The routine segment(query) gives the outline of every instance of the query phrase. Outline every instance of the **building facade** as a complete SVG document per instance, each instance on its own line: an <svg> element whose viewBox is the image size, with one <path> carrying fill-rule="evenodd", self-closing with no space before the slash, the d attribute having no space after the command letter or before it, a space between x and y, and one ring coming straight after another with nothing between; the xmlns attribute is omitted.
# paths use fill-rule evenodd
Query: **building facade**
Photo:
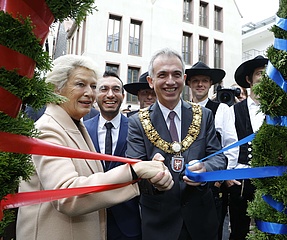
<svg viewBox="0 0 287 240"><path fill-rule="evenodd" d="M242 61L245 61L253 58L257 56L257 55L261 55L266 57L266 51L268 47L272 45L274 41L274 37L273 33L269 30L275 23L276 16L273 16L256 23L254 23L250 22L242 26Z"/></svg>
<svg viewBox="0 0 287 240"><path fill-rule="evenodd" d="M95 4L97 8L79 27L74 24L68 29L67 36L68 41L67 48L67 53L91 56L98 64L99 71L103 72L107 69L112 69L118 73L124 83L137 82L140 75L148 70L148 63L154 52L166 46L181 52L188 69L199 60L204 62L211 67L222 68L227 72L221 86L228 87L234 83L234 72L242 60L241 27L241 17L236 5L235 1L213 0L139 0L135 1L127 0L96 0ZM130 104L132 109L137 109L137 98L127 93L123 105L123 109ZM183 95L184 99L190 99L190 93L187 87ZM209 94L213 95L213 89Z"/></svg>

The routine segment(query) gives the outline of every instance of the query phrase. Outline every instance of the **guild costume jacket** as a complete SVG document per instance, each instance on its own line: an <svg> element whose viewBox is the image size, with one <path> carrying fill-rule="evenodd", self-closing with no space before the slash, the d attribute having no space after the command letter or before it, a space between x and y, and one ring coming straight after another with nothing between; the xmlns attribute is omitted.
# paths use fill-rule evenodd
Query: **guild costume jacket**
<svg viewBox="0 0 287 240"><path fill-rule="evenodd" d="M184 222L189 232L191 239L196 240L208 239L209 240L217 239L218 224L215 206L213 196L208 184L203 184L203 186L193 187L188 185L183 182L182 177L184 170L180 173L174 172L170 166L170 162L173 155L169 154L158 148L147 138L138 114L129 117L129 128L127 149L126 156L132 158L136 158L144 160L151 160L154 155L159 152L165 157L165 164L173 175L174 185L171 190L164 192L159 192L155 189L146 181L141 188L141 198L140 198L142 218L142 226L143 240L155 240L178 239ZM181 153L186 163L192 160L198 160L215 152L221 149L220 144L216 136L212 111L206 108L200 107L202 111L202 118L199 133L196 139L186 151ZM149 111L151 122L154 127L162 138L171 144L171 137L160 108L157 102L149 107ZM191 104L182 101L181 132L182 140L186 135L193 119L193 113ZM225 169L226 165L224 154L220 154L205 160L205 166L207 171L211 171Z"/></svg>
<svg viewBox="0 0 287 240"><path fill-rule="evenodd" d="M101 240L106 239L106 229L105 208L133 198L139 194L139 190L137 184L133 184L119 189L77 196L58 200L19 208L17 224L17 240L49 240L53 239L62 240L82 239L89 240ZM35 173L28 182L21 182L19 192L23 192L43 190L62 189L118 183L130 182L132 178L129 165L123 165L104 174L101 162L92 160L64 158L48 156L38 156L34 155L32 159L35 166ZM81 121L79 122L79 129L69 115L60 106L54 105L48 105L44 115L36 122L36 126L40 131L40 139L49 142L72 148L90 151L95 151L89 135Z"/></svg>
<svg viewBox="0 0 287 240"><path fill-rule="evenodd" d="M248 136L254 132L252 128L250 117L247 104L247 99L244 100L234 105L235 124L236 130L238 136L238 140L240 140ZM251 141L247 143L243 144L240 147L240 153L238 159L238 163L243 164L249 165L252 155Z"/></svg>
<svg viewBox="0 0 287 240"><path fill-rule="evenodd" d="M139 208L139 198L137 197L128 201L109 208L115 220L117 225L125 236L130 237L141 235L141 222ZM128 118L121 114L120 128L116 147L113 155L118 156L125 157L125 154L127 146L128 121ZM98 137L98 133L97 128L98 130L99 119L100 115L97 116L84 122L88 132L92 140L97 152L100 152L100 149ZM108 169L106 171L123 164L124 163L118 162L110 162Z"/></svg>

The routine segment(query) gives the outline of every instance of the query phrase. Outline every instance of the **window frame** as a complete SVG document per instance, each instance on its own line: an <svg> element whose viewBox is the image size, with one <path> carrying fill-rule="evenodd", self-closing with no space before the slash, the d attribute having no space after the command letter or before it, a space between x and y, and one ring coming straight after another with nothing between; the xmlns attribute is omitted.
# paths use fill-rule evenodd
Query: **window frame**
<svg viewBox="0 0 287 240"><path fill-rule="evenodd" d="M128 66L127 73L127 83L131 83L138 82L140 74L140 68L138 67L132 66ZM126 95L126 103L129 104L138 104L138 97L132 94L128 93ZM136 73L134 76L134 71L136 71ZM129 72L132 71L131 73ZM132 80L131 78L132 76Z"/></svg>
<svg viewBox="0 0 287 240"><path fill-rule="evenodd" d="M220 7L215 5L214 8L214 30L217 31L223 32L223 8Z"/></svg>
<svg viewBox="0 0 287 240"><path fill-rule="evenodd" d="M199 26L208 28L209 12L208 6L209 6L207 2L201 1L200 0L199 13Z"/></svg>
<svg viewBox="0 0 287 240"><path fill-rule="evenodd" d="M131 55L139 56L141 55L142 37L142 24L143 22L139 20L133 19L131 19L129 27L129 37L128 54ZM135 37L137 31L138 37L138 44L136 47L136 41L135 43L136 35ZM133 29L133 36L131 36L131 27L134 26ZM138 29L136 32L136 28L138 25ZM130 41L133 39L134 39L134 41Z"/></svg>
<svg viewBox="0 0 287 240"><path fill-rule="evenodd" d="M120 64L116 63L113 63L107 62L105 66L105 71L112 71L116 73L118 74L116 75L120 75L119 71L120 67ZM116 68L116 72L115 70Z"/></svg>
<svg viewBox="0 0 287 240"><path fill-rule="evenodd" d="M203 36L199 36L198 51L198 57L199 61L201 61L206 64L208 65L208 38Z"/></svg>
<svg viewBox="0 0 287 240"><path fill-rule="evenodd" d="M187 32L183 32L182 39L182 57L186 64L191 64L192 62L192 33ZM185 51L186 50L188 51Z"/></svg>
<svg viewBox="0 0 287 240"><path fill-rule="evenodd" d="M109 14L108 25L107 29L107 33L106 50L112 52L116 52L120 53L121 49L121 35L122 21L122 17L117 15L111 14ZM110 24L112 23L112 34L109 35L111 28ZM118 30L118 33L116 33L114 32ZM116 23L118 23L118 26L116 26ZM114 37L117 35L118 34L118 37ZM118 29L115 29L116 28ZM109 40L110 39L112 40Z"/></svg>
<svg viewBox="0 0 287 240"><path fill-rule="evenodd" d="M185 22L192 23L193 21L193 16L192 12L193 14L192 8L193 10L193 1L191 0L183 0L183 21Z"/></svg>

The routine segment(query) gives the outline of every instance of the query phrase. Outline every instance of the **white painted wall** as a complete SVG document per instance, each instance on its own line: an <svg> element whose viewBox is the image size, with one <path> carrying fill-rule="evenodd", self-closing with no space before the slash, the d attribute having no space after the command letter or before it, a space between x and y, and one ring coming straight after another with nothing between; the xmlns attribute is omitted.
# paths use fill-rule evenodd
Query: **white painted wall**
<svg viewBox="0 0 287 240"><path fill-rule="evenodd" d="M98 64L101 74L105 69L106 63L112 63L121 65L119 71L121 79L125 82L127 81L127 72L128 66L140 67L143 74L147 70L149 61L153 53L158 50L165 47L170 47L181 53L182 39L183 31L189 32L193 34L193 63L198 62L198 39L199 35L209 38L209 52L208 65L213 68L213 43L215 39L223 42L223 68L226 72L226 76L222 82L226 88L234 83L233 75L242 60L241 27L240 15L233 1L217 0L205 0L209 5L209 27L205 28L198 26L199 18L199 6L200 0L193 0L194 7L194 20L192 24L188 23L182 21L183 1L177 0L138 0L134 1L130 0L96 0L95 4L98 10L88 17L86 22L87 32L84 55L91 56ZM107 29L109 14L114 14L122 17L122 40L120 53L108 52L106 50ZM131 19L139 20L143 22L142 56L132 56L128 55L129 24ZM214 5L219 6L223 8L223 32L213 31ZM123 108L127 107L124 101ZM186 68L191 68L189 64ZM137 108L137 106L132 106L132 108Z"/></svg>

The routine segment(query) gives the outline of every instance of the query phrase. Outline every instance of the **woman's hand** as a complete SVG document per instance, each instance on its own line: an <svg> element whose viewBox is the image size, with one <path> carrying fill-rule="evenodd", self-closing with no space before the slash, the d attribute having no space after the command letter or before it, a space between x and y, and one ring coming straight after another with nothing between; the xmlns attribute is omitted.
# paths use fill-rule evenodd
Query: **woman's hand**
<svg viewBox="0 0 287 240"><path fill-rule="evenodd" d="M164 158L161 154L157 153L153 158L152 161L144 161L138 162L132 165L132 166L138 177L144 179L148 179L151 183L156 188L160 191L163 191L171 189L174 183L172 179L172 177L167 167L163 164Z"/></svg>

